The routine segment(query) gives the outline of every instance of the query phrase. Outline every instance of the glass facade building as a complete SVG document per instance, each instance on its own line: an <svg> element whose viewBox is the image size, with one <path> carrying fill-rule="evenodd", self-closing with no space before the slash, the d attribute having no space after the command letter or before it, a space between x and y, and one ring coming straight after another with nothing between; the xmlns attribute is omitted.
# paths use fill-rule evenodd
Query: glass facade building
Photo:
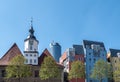
<svg viewBox="0 0 120 82"><path fill-rule="evenodd" d="M60 47L59 43L55 42L51 42L53 43L50 43L50 51L52 55L57 62L59 62L59 58L61 57L61 45Z"/></svg>

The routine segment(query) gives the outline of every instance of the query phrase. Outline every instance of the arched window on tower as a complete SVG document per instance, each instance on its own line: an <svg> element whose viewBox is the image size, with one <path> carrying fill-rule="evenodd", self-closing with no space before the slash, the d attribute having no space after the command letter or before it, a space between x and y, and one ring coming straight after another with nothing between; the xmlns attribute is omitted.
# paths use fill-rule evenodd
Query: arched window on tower
<svg viewBox="0 0 120 82"><path fill-rule="evenodd" d="M30 50L32 50L32 45L30 45Z"/></svg>

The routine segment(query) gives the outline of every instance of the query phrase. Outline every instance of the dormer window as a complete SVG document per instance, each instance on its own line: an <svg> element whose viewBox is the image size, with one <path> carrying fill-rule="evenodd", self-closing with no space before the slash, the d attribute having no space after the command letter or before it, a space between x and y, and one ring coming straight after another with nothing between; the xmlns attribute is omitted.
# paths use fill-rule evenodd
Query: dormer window
<svg viewBox="0 0 120 82"><path fill-rule="evenodd" d="M92 44L91 47L93 50L98 51L100 50L100 45Z"/></svg>
<svg viewBox="0 0 120 82"><path fill-rule="evenodd" d="M120 57L120 52L119 53L118 51L117 56Z"/></svg>

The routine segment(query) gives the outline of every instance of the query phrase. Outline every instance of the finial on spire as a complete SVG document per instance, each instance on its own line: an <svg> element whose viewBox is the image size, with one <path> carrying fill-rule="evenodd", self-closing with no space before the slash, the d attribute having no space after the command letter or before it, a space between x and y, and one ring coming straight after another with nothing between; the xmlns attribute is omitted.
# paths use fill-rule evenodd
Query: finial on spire
<svg viewBox="0 0 120 82"><path fill-rule="evenodd" d="M34 35L33 22L33 18L31 16L31 22L30 20L31 24L29 31L30 34L29 34L28 38L36 39L36 37Z"/></svg>
<svg viewBox="0 0 120 82"><path fill-rule="evenodd" d="M34 34L33 23L33 18L31 16L31 26L29 30L31 36L35 35Z"/></svg>
<svg viewBox="0 0 120 82"><path fill-rule="evenodd" d="M31 27L33 27L33 17L31 17Z"/></svg>

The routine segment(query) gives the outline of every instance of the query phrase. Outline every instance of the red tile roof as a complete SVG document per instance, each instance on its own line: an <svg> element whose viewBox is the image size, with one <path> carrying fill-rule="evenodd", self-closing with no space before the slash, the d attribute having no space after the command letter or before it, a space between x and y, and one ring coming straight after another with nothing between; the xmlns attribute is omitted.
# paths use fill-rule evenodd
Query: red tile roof
<svg viewBox="0 0 120 82"><path fill-rule="evenodd" d="M45 57L50 56L55 60L48 50L46 48L38 59L38 65L41 65ZM57 65L63 68L64 66L60 64L55 61Z"/></svg>
<svg viewBox="0 0 120 82"><path fill-rule="evenodd" d="M0 65L4 66L9 64L9 61L13 58L18 55L22 55L22 54L16 43L13 44L13 45L5 54L0 60ZM50 56L54 59L50 53L46 48L38 59L38 65L40 66L42 63L45 57ZM57 65L61 67L64 67L60 64L59 64L56 62Z"/></svg>
<svg viewBox="0 0 120 82"><path fill-rule="evenodd" d="M52 56L48 50L46 48L38 59L38 65L41 65L45 57L49 56L53 57Z"/></svg>
<svg viewBox="0 0 120 82"><path fill-rule="evenodd" d="M5 54L0 60L0 65L8 65L9 61L14 57L18 55L22 55L22 54L16 43L13 44L13 45Z"/></svg>

